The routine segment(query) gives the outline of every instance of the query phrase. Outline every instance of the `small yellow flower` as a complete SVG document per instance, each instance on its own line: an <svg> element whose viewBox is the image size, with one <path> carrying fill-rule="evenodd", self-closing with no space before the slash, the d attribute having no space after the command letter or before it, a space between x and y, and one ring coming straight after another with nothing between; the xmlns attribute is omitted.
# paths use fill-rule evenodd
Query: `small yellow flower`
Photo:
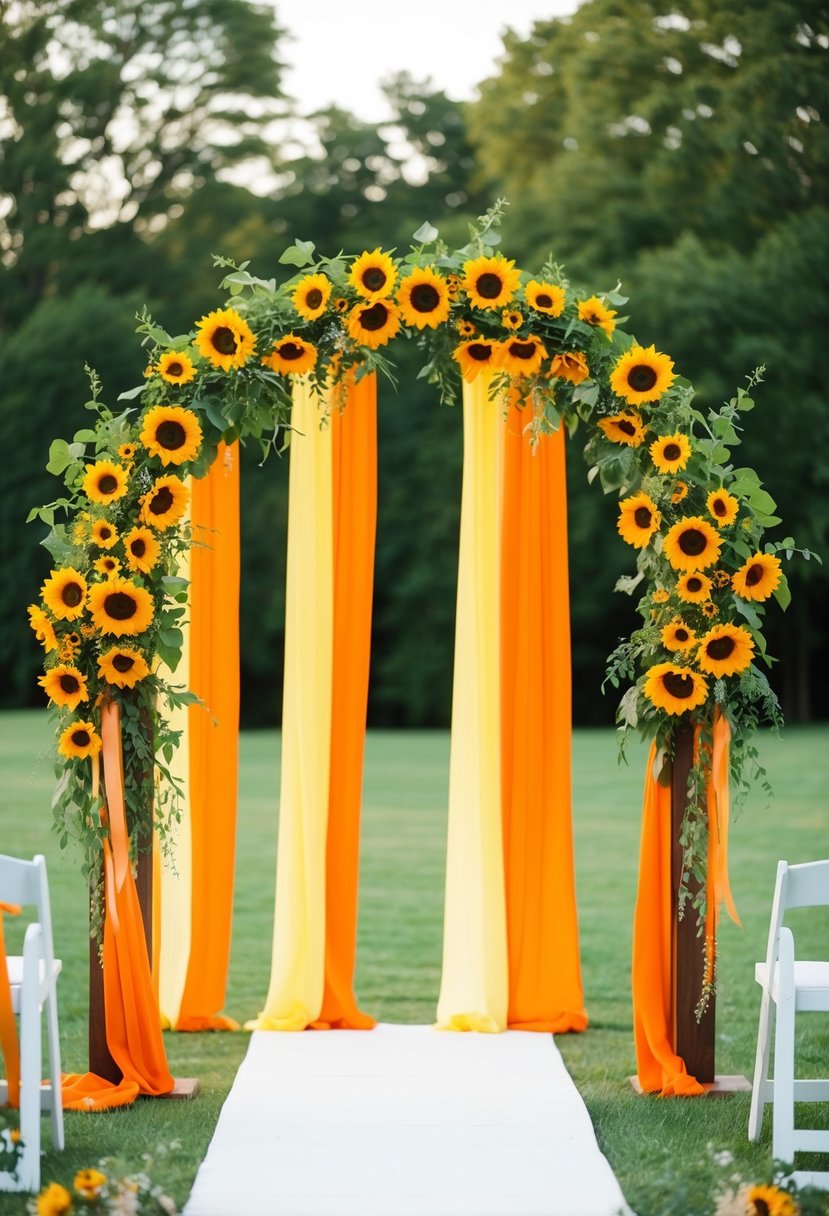
<svg viewBox="0 0 829 1216"><path fill-rule="evenodd" d="M522 313L515 310L509 309L505 309L501 315L502 326L507 329L512 330L519 329L523 321Z"/></svg>
<svg viewBox="0 0 829 1216"><path fill-rule="evenodd" d="M465 338L470 338L474 337L477 331L475 325L464 317L456 322L455 328L460 335Z"/></svg>
<svg viewBox="0 0 829 1216"><path fill-rule="evenodd" d="M60 1216L71 1211L72 1203L71 1195L64 1187L57 1183L52 1182L39 1193L36 1202L36 1208L37 1216Z"/></svg>
<svg viewBox="0 0 829 1216"><path fill-rule="evenodd" d="M580 352L562 352L552 356L549 374L550 378L557 378L566 380L576 386L589 377L590 371L584 354Z"/></svg>
<svg viewBox="0 0 829 1216"><path fill-rule="evenodd" d="M107 1180L106 1175L93 1168L87 1168L77 1172L74 1179L74 1189L86 1200L92 1200L98 1196Z"/></svg>
<svg viewBox="0 0 829 1216"><path fill-rule="evenodd" d="M683 501L688 494L689 490L687 483L681 480L677 480L670 499L672 504L677 504Z"/></svg>
<svg viewBox="0 0 829 1216"><path fill-rule="evenodd" d="M670 598L670 594L666 589L659 588L653 592L652 601L657 604L662 604L667 602Z"/></svg>
<svg viewBox="0 0 829 1216"><path fill-rule="evenodd" d="M614 331L616 323L613 319L617 314L616 310L610 309L595 295L586 300L578 302L578 317L589 325L600 328L610 337Z"/></svg>

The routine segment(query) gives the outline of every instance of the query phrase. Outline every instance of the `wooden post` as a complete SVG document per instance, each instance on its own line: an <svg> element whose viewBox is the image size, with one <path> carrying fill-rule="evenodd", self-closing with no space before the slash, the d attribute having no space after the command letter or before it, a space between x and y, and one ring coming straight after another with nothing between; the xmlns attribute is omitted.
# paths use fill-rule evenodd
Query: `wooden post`
<svg viewBox="0 0 829 1216"><path fill-rule="evenodd" d="M111 1054L107 1043L104 998L103 973L99 953L99 944L95 937L89 937L89 1005L88 1028L88 1065L89 1071L116 1084L122 1080L122 1073ZM104 898L102 890L100 898Z"/></svg>

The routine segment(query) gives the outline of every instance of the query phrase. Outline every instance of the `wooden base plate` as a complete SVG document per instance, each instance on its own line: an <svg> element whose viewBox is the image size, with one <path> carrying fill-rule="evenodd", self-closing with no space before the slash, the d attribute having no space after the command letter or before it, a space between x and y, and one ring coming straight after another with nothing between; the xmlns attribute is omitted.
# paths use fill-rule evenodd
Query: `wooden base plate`
<svg viewBox="0 0 829 1216"><path fill-rule="evenodd" d="M740 1093L750 1093L752 1088L750 1083L746 1077L739 1075L717 1075L714 1082L708 1085L703 1095L674 1095L678 1096L701 1097L725 1097ZM645 1094L636 1076L630 1076L629 1081L634 1092L640 1095Z"/></svg>
<svg viewBox="0 0 829 1216"><path fill-rule="evenodd" d="M174 1085L173 1090L166 1094L158 1095L164 1099L191 1099L195 1097L199 1091L200 1085L198 1078L174 1078Z"/></svg>

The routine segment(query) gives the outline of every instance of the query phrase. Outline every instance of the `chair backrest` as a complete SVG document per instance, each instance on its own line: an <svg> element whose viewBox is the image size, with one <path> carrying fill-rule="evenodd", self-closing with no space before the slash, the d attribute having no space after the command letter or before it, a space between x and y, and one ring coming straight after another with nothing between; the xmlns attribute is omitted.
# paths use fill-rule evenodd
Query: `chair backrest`
<svg viewBox="0 0 829 1216"><path fill-rule="evenodd" d="M766 958L767 974L771 975L778 956L780 931L786 910L803 907L829 906L829 859L812 862L790 865L784 860L779 861L773 898Z"/></svg>
<svg viewBox="0 0 829 1216"><path fill-rule="evenodd" d="M49 893L45 859L43 855L37 855L30 861L0 854L0 900L13 904L34 905L37 910L37 921L41 924L44 959L51 962L54 957L54 951Z"/></svg>

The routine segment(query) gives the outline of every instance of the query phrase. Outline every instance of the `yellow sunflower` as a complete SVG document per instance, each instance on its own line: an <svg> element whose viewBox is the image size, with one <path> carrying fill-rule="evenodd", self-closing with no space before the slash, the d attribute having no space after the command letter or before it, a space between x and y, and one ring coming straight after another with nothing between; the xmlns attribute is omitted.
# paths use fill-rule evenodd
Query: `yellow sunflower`
<svg viewBox="0 0 829 1216"><path fill-rule="evenodd" d="M750 664L754 655L754 642L748 630L743 627L728 623L712 626L701 640L697 654L697 659L701 669L717 678L736 674L745 670Z"/></svg>
<svg viewBox="0 0 829 1216"><path fill-rule="evenodd" d="M163 465L178 465L195 459L201 447L202 439L202 428L196 416L191 410L179 406L159 405L151 408L144 417L140 439L149 454L159 458Z"/></svg>
<svg viewBox="0 0 829 1216"><path fill-rule="evenodd" d="M123 497L128 487L128 478L126 470L121 466L107 460L102 460L88 466L82 484L83 491L91 501L107 505Z"/></svg>
<svg viewBox="0 0 829 1216"><path fill-rule="evenodd" d="M700 571L712 565L718 560L722 541L718 533L706 520L699 516L691 516L678 521L669 529L664 542L664 553L674 569L686 571Z"/></svg>
<svg viewBox="0 0 829 1216"><path fill-rule="evenodd" d="M188 383L196 377L196 368L189 355L184 352L169 351L161 356L156 366L156 370L163 380L170 384L181 385Z"/></svg>
<svg viewBox="0 0 829 1216"><path fill-rule="evenodd" d="M621 501L617 529L624 540L635 548L643 548L647 546L651 538L658 528L661 521L661 515L652 499L645 493L639 492Z"/></svg>
<svg viewBox="0 0 829 1216"><path fill-rule="evenodd" d="M332 284L325 274L317 273L304 276L297 285L291 297L294 307L299 315L309 321L313 321L322 316L325 311L332 292Z"/></svg>
<svg viewBox="0 0 829 1216"><path fill-rule="evenodd" d="M92 585L89 595L89 603L92 620L101 633L116 637L137 635L145 631L153 620L154 610L151 596L147 590L126 578L118 577Z"/></svg>
<svg viewBox="0 0 829 1216"><path fill-rule="evenodd" d="M129 465L134 461L137 451L137 445L131 442L127 442L118 447L117 453L120 459Z"/></svg>
<svg viewBox="0 0 829 1216"><path fill-rule="evenodd" d="M667 602L670 598L670 594L665 588L657 588L652 595L652 601L656 604L662 604Z"/></svg>
<svg viewBox="0 0 829 1216"><path fill-rule="evenodd" d="M493 369L498 366L500 353L500 343L494 341L477 338L457 344L453 352L453 358L459 363L463 379L468 382L472 382L483 369Z"/></svg>
<svg viewBox="0 0 829 1216"><path fill-rule="evenodd" d="M455 328L462 338L470 338L475 336L477 332L477 328L469 319L462 318L456 322Z"/></svg>
<svg viewBox="0 0 829 1216"><path fill-rule="evenodd" d="M391 256L377 248L371 252L363 251L353 263L349 273L349 281L358 294L371 301L387 298L392 292L397 278L397 271Z"/></svg>
<svg viewBox="0 0 829 1216"><path fill-rule="evenodd" d="M563 379L577 386L591 375L585 356L580 352L560 352L552 357L549 377Z"/></svg>
<svg viewBox="0 0 829 1216"><path fill-rule="evenodd" d="M711 579L698 571L692 571L683 575L677 582L677 593L680 599L687 603L702 603L709 598L712 587Z"/></svg>
<svg viewBox="0 0 829 1216"><path fill-rule="evenodd" d="M519 284L520 272L515 266L514 260L505 259L501 253L490 256L483 256L465 263L463 286L472 305L477 308L488 309L502 308L511 301Z"/></svg>
<svg viewBox="0 0 829 1216"><path fill-rule="evenodd" d="M519 311L512 309L505 309L501 315L501 322L503 327L509 330L516 330L520 328L523 322L523 316Z"/></svg>
<svg viewBox="0 0 829 1216"><path fill-rule="evenodd" d="M79 633L72 631L61 638L60 644L58 652L58 657L65 662L69 662L74 659L81 645L81 637Z"/></svg>
<svg viewBox="0 0 829 1216"><path fill-rule="evenodd" d="M346 297L336 297L332 302L332 307L335 312L341 314L347 312L350 306L349 301Z"/></svg>
<svg viewBox="0 0 829 1216"><path fill-rule="evenodd" d="M128 646L114 646L98 658L98 676L108 683L122 688L131 687L149 675L149 668L141 652Z"/></svg>
<svg viewBox="0 0 829 1216"><path fill-rule="evenodd" d="M118 531L114 525L105 520L97 520L92 524L91 535L91 539L94 544L100 548L109 550L118 542Z"/></svg>
<svg viewBox="0 0 829 1216"><path fill-rule="evenodd" d="M374 350L386 344L398 333L400 326L400 316L396 307L390 300L378 299L372 303L364 305L358 304L352 310L349 316L347 327L349 336L357 343Z"/></svg>
<svg viewBox="0 0 829 1216"><path fill-rule="evenodd" d="M614 319L618 311L609 308L595 295L586 300L577 302L578 313L579 319L594 327L600 328L610 337L615 329L616 323Z"/></svg>
<svg viewBox="0 0 829 1216"><path fill-rule="evenodd" d="M262 358L261 362L276 372L286 375L302 375L313 369L317 362L318 352L316 346L295 334L290 333L274 341L272 350Z"/></svg>
<svg viewBox="0 0 829 1216"><path fill-rule="evenodd" d="M421 330L426 327L435 328L447 320L450 306L450 294L445 279L431 267L424 267L415 269L401 281L397 294L397 300L402 320L405 324Z"/></svg>
<svg viewBox="0 0 829 1216"><path fill-rule="evenodd" d="M653 705L673 715L677 715L697 707L705 702L708 692L707 683L703 677L690 668L678 666L668 662L655 665L648 669L643 689L645 695Z"/></svg>
<svg viewBox="0 0 829 1216"><path fill-rule="evenodd" d="M719 588L723 588L730 585L731 581L731 574L726 570L721 568L714 571L711 576L715 586Z"/></svg>
<svg viewBox="0 0 829 1216"><path fill-rule="evenodd" d="M530 335L525 338L514 337L505 339L501 344L500 363L504 370L511 376L528 376L536 374L540 369L547 356L547 351L540 338L536 335Z"/></svg>
<svg viewBox="0 0 829 1216"><path fill-rule="evenodd" d="M687 483L681 480L677 480L670 498L671 504L678 504L687 497L689 490Z"/></svg>
<svg viewBox="0 0 829 1216"><path fill-rule="evenodd" d="M64 730L60 736L58 744L58 752L68 758L83 759L97 754L101 748L101 740L92 722L86 721L76 721Z"/></svg>
<svg viewBox="0 0 829 1216"><path fill-rule="evenodd" d="M226 371L243 366L254 352L256 341L254 334L245 320L234 309L219 309L211 312L199 320L195 342L200 354L209 360L212 365Z"/></svg>
<svg viewBox="0 0 829 1216"><path fill-rule="evenodd" d="M565 303L565 292L560 286L544 282L540 282L533 279L528 282L524 289L524 296L529 306L534 310L553 317L559 317L563 311Z"/></svg>
<svg viewBox="0 0 829 1216"><path fill-rule="evenodd" d="M657 352L652 344L648 349L635 344L617 360L610 378L611 389L631 405L640 405L657 401L670 386L675 378L673 371L674 363L667 355Z"/></svg>
<svg viewBox="0 0 829 1216"><path fill-rule="evenodd" d="M680 471L685 468L691 455L691 445L687 436L678 432L672 435L659 437L650 445L649 450L653 464L660 473L672 474Z"/></svg>
<svg viewBox="0 0 829 1216"><path fill-rule="evenodd" d="M667 649L673 652L690 650L696 643L696 635L694 630L680 620L674 621L663 627L661 631L662 642Z"/></svg>
<svg viewBox="0 0 829 1216"><path fill-rule="evenodd" d="M53 625L46 613L37 605L28 605L27 611L29 619L29 624L37 639L44 647L46 654L58 648L58 644Z"/></svg>
<svg viewBox="0 0 829 1216"><path fill-rule="evenodd" d="M799 1216L799 1207L790 1195L773 1185L756 1185L748 1188L745 1196L746 1202L746 1216Z"/></svg>
<svg viewBox="0 0 829 1216"><path fill-rule="evenodd" d="M53 703L74 711L79 703L88 699L88 691L86 679L82 672L75 666L63 663L48 670L45 675L39 678L38 682Z"/></svg>
<svg viewBox="0 0 829 1216"><path fill-rule="evenodd" d="M188 488L177 476L170 474L156 480L153 487L141 498L140 520L159 530L165 530L177 524L185 514L189 498Z"/></svg>
<svg viewBox="0 0 829 1216"><path fill-rule="evenodd" d="M124 545L127 565L133 570L145 574L150 572L158 559L160 548L159 541L148 527L136 526L124 537Z"/></svg>
<svg viewBox="0 0 829 1216"><path fill-rule="evenodd" d="M782 578L781 560L774 554L757 553L746 561L742 567L732 576L732 587L740 598L753 601L765 601L775 591Z"/></svg>
<svg viewBox="0 0 829 1216"><path fill-rule="evenodd" d="M645 437L645 432L641 416L635 411L626 410L610 416L597 420L597 424L600 430L613 442L627 445L635 448L641 446Z"/></svg>
<svg viewBox="0 0 829 1216"><path fill-rule="evenodd" d="M121 563L118 559L111 555L105 555L95 561L94 568L106 577L111 577L119 573L121 568Z"/></svg>
<svg viewBox="0 0 829 1216"><path fill-rule="evenodd" d="M712 619L719 615L719 608L711 601L709 600L701 605L700 610L705 617Z"/></svg>
<svg viewBox="0 0 829 1216"><path fill-rule="evenodd" d="M106 1175L93 1168L85 1168L76 1173L73 1183L74 1189L81 1195L84 1200L90 1201L98 1197L107 1179Z"/></svg>
<svg viewBox="0 0 829 1216"><path fill-rule="evenodd" d="M70 566L61 570L53 571L43 585L41 591L44 602L56 618L64 620L73 620L81 616L86 605L87 583L83 576Z"/></svg>
<svg viewBox="0 0 829 1216"><path fill-rule="evenodd" d="M739 512L739 500L723 488L709 493L706 500L707 509L719 527L727 526L734 522Z"/></svg>

